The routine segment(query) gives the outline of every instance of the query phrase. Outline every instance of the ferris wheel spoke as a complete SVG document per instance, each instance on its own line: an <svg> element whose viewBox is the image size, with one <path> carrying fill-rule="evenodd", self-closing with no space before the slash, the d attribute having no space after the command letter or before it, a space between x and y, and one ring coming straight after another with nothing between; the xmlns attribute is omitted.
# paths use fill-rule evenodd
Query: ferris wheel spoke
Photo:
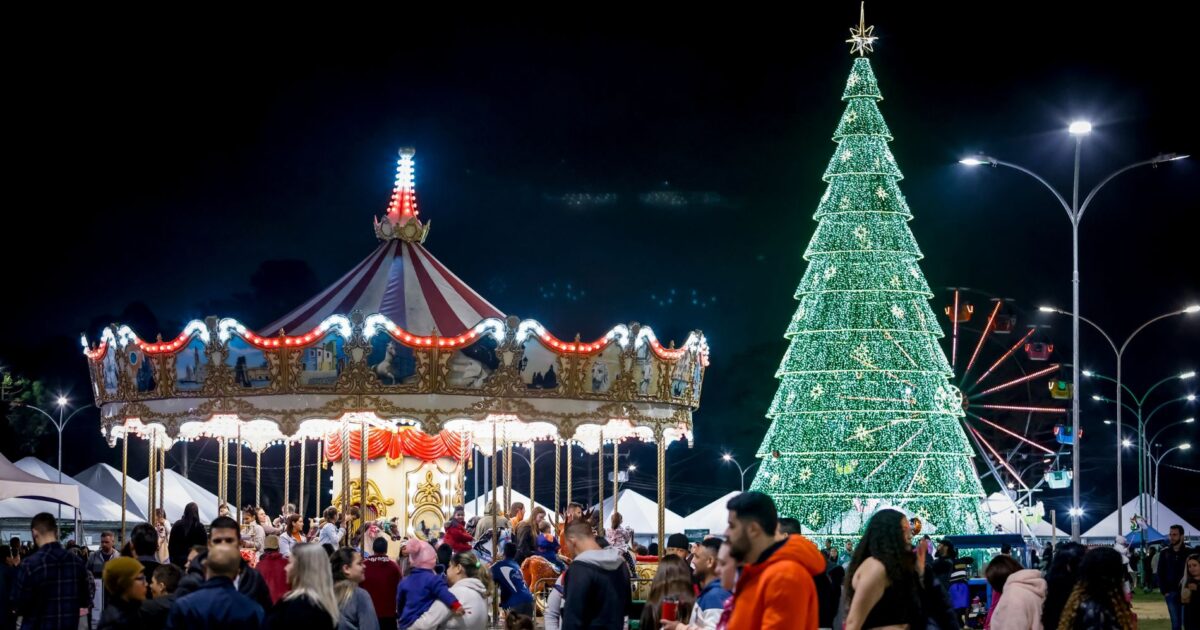
<svg viewBox="0 0 1200 630"><path fill-rule="evenodd" d="M961 382L965 383L967 376L970 372L986 340L993 329L995 318L999 311L1002 304L1002 301L997 301L980 336L970 359L963 373Z"/></svg>
<svg viewBox="0 0 1200 630"><path fill-rule="evenodd" d="M974 413L968 412L969 416L997 429L1031 446L1051 455L1055 455L1053 451L1023 436L979 415Z"/></svg>
<svg viewBox="0 0 1200 630"><path fill-rule="evenodd" d="M1028 486L1012 467L985 438L974 428L970 426L970 430L976 437L987 449L992 455L1012 476L1024 489L1029 490Z"/></svg>
<svg viewBox="0 0 1200 630"><path fill-rule="evenodd" d="M996 361L971 385L971 390L976 387L987 377L991 374L1018 349L1022 347L1027 340L1031 337L1036 330L1035 328L1031 328L1028 332L1010 348Z"/></svg>
<svg viewBox="0 0 1200 630"><path fill-rule="evenodd" d="M952 349L951 364L952 370L956 368L957 351L958 343L958 327L960 294L959 290L955 288L954 295L953 311L951 315L952 327Z"/></svg>
<svg viewBox="0 0 1200 630"><path fill-rule="evenodd" d="M973 395L969 398L978 398L1031 380L1058 370L1061 366L1058 364L1054 364L1041 370L1021 377L1016 378Z"/></svg>
<svg viewBox="0 0 1200 630"><path fill-rule="evenodd" d="M1064 414L1068 411L1064 408L1032 406L1010 405L986 404L971 405L977 408L1035 413L1045 413Z"/></svg>

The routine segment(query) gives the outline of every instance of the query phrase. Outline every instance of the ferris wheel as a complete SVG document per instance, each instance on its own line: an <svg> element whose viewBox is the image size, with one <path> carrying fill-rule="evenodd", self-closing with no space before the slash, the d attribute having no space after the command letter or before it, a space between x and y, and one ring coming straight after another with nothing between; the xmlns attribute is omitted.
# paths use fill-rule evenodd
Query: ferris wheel
<svg viewBox="0 0 1200 630"><path fill-rule="evenodd" d="M1055 346L1049 337L1049 326L1033 323L1012 299L998 297L983 291L962 287L947 287L947 305L940 315L945 318L947 333L943 341L961 397L964 427L984 466L980 478L993 477L1001 487L1028 492L1043 485L1050 489L1068 488L1071 482L1069 468L1059 463L1075 444L1070 425L1065 421L1073 385L1061 377L1062 364L1056 360Z"/></svg>

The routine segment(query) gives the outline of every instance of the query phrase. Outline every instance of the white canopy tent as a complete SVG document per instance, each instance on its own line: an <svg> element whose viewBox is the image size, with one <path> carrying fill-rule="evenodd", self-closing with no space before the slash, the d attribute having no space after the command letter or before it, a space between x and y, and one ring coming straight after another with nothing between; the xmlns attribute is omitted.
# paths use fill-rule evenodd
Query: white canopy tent
<svg viewBox="0 0 1200 630"><path fill-rule="evenodd" d="M78 496L77 503L80 520L92 522L119 523L121 519L121 510L120 506L64 473L61 484L73 486ZM31 517L40 512L57 513L58 505L51 501L21 498L14 498L0 502L0 518ZM38 478L52 482L58 479L57 469L33 457L26 457L15 463L15 467Z"/></svg>
<svg viewBox="0 0 1200 630"><path fill-rule="evenodd" d="M1200 534L1200 529L1186 521L1170 508L1154 499L1151 495L1145 493L1144 498L1145 503L1150 506L1148 514L1140 514L1139 497L1134 497L1123 506L1122 515L1125 521L1120 529L1127 535L1130 530L1129 520L1136 516L1147 518L1155 529L1165 534L1172 525L1181 525L1184 529L1185 536L1192 539ZM1099 542L1106 540L1114 540L1118 532L1118 522L1116 509L1081 535L1082 539Z"/></svg>
<svg viewBox="0 0 1200 630"><path fill-rule="evenodd" d="M98 463L73 476L76 480L85 486L90 488L120 506L122 493L122 476L120 471L105 463ZM126 481L125 486L127 517L131 521L148 521L148 495L146 487L138 483L136 479L129 477Z"/></svg>
<svg viewBox="0 0 1200 630"><path fill-rule="evenodd" d="M491 491L482 493L464 506L464 516L468 519L474 516L481 516L485 515ZM531 502L529 497L514 489L511 493L511 503L521 502L527 508L527 514ZM506 513L505 487L501 485L497 487L495 495L497 505ZM546 510L548 520L554 520L553 508L542 503L538 502L533 504Z"/></svg>
<svg viewBox="0 0 1200 630"><path fill-rule="evenodd" d="M29 473L0 454L0 501L21 498L55 502L75 507L79 505L79 488L69 483L59 483Z"/></svg>
<svg viewBox="0 0 1200 630"><path fill-rule="evenodd" d="M733 491L700 508L683 518L684 528L689 529L708 529L710 534L714 535L723 536L728 524L728 510L726 506L729 500L742 493L739 491Z"/></svg>
<svg viewBox="0 0 1200 630"><path fill-rule="evenodd" d="M637 540L655 540L658 535L658 503L630 489L621 489L617 495L616 510L622 515L623 525L633 528ZM683 517L668 509L664 513L664 529L667 536L674 533L683 533L685 526ZM604 527L607 529L611 523L611 516L614 504L614 497L609 496L604 499Z"/></svg>
<svg viewBox="0 0 1200 630"><path fill-rule="evenodd" d="M182 517L186 503L193 502L197 503L201 522L208 523L216 518L219 501L218 497L192 481L172 470L167 469L156 475L156 479L164 482L164 507L168 520L172 523ZM144 494L148 489L148 478L137 482L141 487ZM236 506L230 505L232 512L236 514Z"/></svg>

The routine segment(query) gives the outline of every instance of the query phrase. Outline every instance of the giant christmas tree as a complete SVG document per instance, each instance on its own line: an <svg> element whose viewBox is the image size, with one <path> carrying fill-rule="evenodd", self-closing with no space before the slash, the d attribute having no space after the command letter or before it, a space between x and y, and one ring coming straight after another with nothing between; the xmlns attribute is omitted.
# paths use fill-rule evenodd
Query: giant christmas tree
<svg viewBox="0 0 1200 630"><path fill-rule="evenodd" d="M777 373L780 383L767 415L773 421L757 454L764 460L751 488L773 495L781 514L798 518L807 531L820 535L854 535L876 509L892 506L918 517L942 534L986 532L988 520L981 511L982 487L972 464L972 451L959 420L963 415L958 391L949 381L951 370L937 340L942 334L928 301L933 296L917 263L923 257L906 222L913 217L897 184L902 176L887 144L893 139L876 103L883 99L867 57L856 58L843 94L846 108L833 137L838 146L822 178L829 184L814 215L819 224L803 257L810 263L794 296L800 303L784 336L791 342ZM860 24L855 50L863 55L870 50L870 31Z"/></svg>

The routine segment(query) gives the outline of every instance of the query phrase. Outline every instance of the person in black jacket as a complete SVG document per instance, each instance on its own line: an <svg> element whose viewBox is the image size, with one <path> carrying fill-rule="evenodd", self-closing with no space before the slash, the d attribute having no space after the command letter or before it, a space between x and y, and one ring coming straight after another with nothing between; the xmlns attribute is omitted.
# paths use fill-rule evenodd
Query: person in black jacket
<svg viewBox="0 0 1200 630"><path fill-rule="evenodd" d="M1160 552L1158 564L1158 578L1159 588L1164 596L1170 617L1172 630L1181 630L1183 619L1181 597L1181 583L1185 574L1187 557L1192 551L1186 546L1182 525L1171 525L1168 535L1169 545Z"/></svg>
<svg viewBox="0 0 1200 630"><path fill-rule="evenodd" d="M627 566L620 552L614 548L600 548L589 522L577 521L566 527L565 540L573 549L574 559L563 578L564 588L564 602L561 620L561 630L581 630L595 628L622 628L632 602L630 579Z"/></svg>
<svg viewBox="0 0 1200 630"><path fill-rule="evenodd" d="M240 571L236 581L237 591L249 597L261 606L263 610L269 612L272 604L269 588L262 576L243 559L240 564ZM209 549L222 544L233 545L240 548L240 528L232 517L219 517L211 523L208 544ZM198 555L187 567L187 575L182 579L176 592L177 598L181 598L197 590L205 582L205 563L207 553Z"/></svg>
<svg viewBox="0 0 1200 630"><path fill-rule="evenodd" d="M1084 556L1079 568L1080 579L1075 585L1062 612L1058 627L1063 628L1092 629L1119 628L1123 630L1132 630L1134 626L1132 610L1124 592L1126 569L1120 553L1109 547L1100 547L1089 550Z"/></svg>
<svg viewBox="0 0 1200 630"><path fill-rule="evenodd" d="M170 531L168 543L169 561L182 569L187 567L187 556L192 546L199 545L203 546L207 544L207 536L204 526L199 519L198 506L194 501L186 505L182 518L175 522Z"/></svg>
<svg viewBox="0 0 1200 630"><path fill-rule="evenodd" d="M98 630L127 630L138 629L142 627L139 616L139 609L146 598L147 587L143 574L144 567L137 560L127 557L118 557L104 565L102 580L106 594L106 605L98 625Z"/></svg>

